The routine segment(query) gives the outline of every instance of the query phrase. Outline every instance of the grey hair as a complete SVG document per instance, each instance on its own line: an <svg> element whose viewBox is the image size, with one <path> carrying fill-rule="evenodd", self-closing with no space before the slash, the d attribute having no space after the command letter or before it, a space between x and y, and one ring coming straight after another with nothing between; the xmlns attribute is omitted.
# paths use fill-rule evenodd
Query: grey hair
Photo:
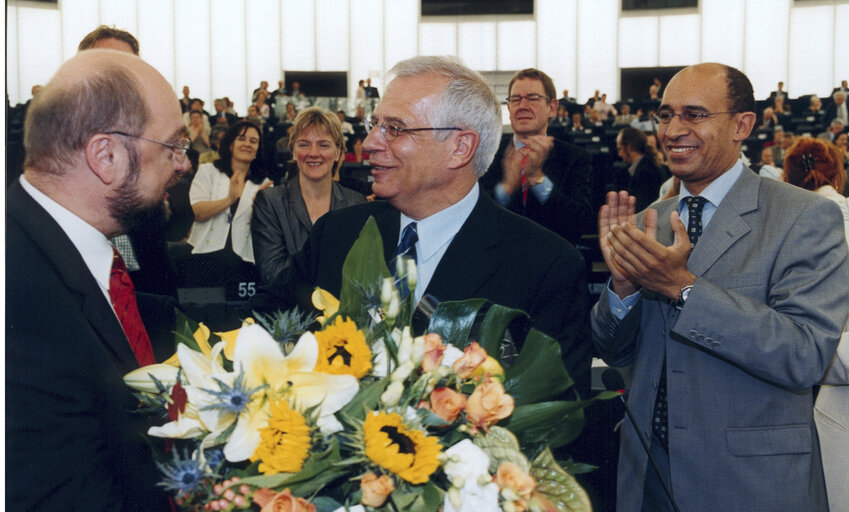
<svg viewBox="0 0 849 512"><path fill-rule="evenodd" d="M835 99L839 96L844 98L844 99L846 98L846 94L841 91L836 91L833 95L833 99Z"/></svg>
<svg viewBox="0 0 849 512"><path fill-rule="evenodd" d="M494 157L499 145L502 130L501 117L501 107L493 91L480 74L467 67L456 57L448 56L419 56L398 62L389 72L393 78L421 76L427 74L435 74L443 76L449 80L442 93L439 101L428 114L428 120L434 127L458 127L475 131L479 135L480 142L473 159L476 177L480 178L485 174ZM435 132L436 137L446 138L451 134Z"/></svg>

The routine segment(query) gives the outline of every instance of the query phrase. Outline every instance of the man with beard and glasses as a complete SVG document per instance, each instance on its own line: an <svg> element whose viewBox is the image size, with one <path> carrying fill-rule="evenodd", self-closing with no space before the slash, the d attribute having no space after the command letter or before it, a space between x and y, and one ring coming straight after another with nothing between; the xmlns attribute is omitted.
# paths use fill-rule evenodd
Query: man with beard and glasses
<svg viewBox="0 0 849 512"><path fill-rule="evenodd" d="M145 419L132 413L138 403L121 379L126 372L155 362L152 328L168 321L149 322L150 305L142 293L136 296L122 260L108 240L160 214L168 183L190 168L185 153L189 143L180 138L184 125L170 86L157 71L134 55L110 50L87 50L65 63L33 102L27 114L24 142L27 154L22 177L7 192L6 299L6 500L19 510L169 510L166 497L157 489L158 473L142 435L147 427Z"/></svg>
<svg viewBox="0 0 849 512"><path fill-rule="evenodd" d="M124 260L136 290L140 291L177 297L177 277L169 256L166 239L166 218L163 205L162 214L149 215L141 222L137 222L123 234L110 238L110 243L115 246ZM137 39L129 32L112 27L101 25L84 37L78 45L78 51L93 49L111 49L139 55L139 45ZM176 185L176 181L170 185Z"/></svg>

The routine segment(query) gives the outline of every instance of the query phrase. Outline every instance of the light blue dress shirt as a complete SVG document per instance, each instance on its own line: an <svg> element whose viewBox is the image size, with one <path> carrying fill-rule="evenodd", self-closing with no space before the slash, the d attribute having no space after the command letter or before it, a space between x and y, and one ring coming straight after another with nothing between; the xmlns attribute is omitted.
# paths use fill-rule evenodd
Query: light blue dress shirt
<svg viewBox="0 0 849 512"><path fill-rule="evenodd" d="M418 240L415 245L417 259L418 281L414 294L416 304L420 301L441 259L455 236L467 219L477 202L480 194L479 186L476 182L471 190L458 202L426 218L417 221ZM396 246L400 241L401 234L406 226L415 220L401 213L400 229Z"/></svg>

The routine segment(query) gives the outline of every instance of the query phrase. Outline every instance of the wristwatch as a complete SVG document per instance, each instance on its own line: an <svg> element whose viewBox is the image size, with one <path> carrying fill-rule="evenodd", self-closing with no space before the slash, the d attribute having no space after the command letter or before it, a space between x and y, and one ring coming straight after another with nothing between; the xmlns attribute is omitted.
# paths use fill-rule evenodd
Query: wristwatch
<svg viewBox="0 0 849 512"><path fill-rule="evenodd" d="M677 301L675 303L675 307L679 309L683 308L684 305L689 296L690 293L694 285L686 285L680 289Z"/></svg>

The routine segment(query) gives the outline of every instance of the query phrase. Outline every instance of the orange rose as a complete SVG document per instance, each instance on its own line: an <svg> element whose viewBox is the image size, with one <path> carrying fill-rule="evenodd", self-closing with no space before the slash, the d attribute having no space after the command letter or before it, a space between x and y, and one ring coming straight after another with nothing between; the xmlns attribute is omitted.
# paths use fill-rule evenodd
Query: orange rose
<svg viewBox="0 0 849 512"><path fill-rule="evenodd" d="M422 362L422 372L428 372L439 366L442 360L443 353L446 348L439 335L434 333L428 333L423 336L425 350Z"/></svg>
<svg viewBox="0 0 849 512"><path fill-rule="evenodd" d="M253 500L262 507L260 512L315 512L316 508L305 499L293 496L288 488L281 492L277 493L268 489L263 488L257 490L254 494Z"/></svg>
<svg viewBox="0 0 849 512"><path fill-rule="evenodd" d="M500 382L494 381L488 377L476 387L472 394L467 398L466 413L475 431L478 426L484 430L512 414L514 407L513 397L505 393L504 389Z"/></svg>
<svg viewBox="0 0 849 512"><path fill-rule="evenodd" d="M454 372L462 379L465 379L472 375L475 369L483 363L487 357L486 351L476 342L472 342L465 349L462 356L454 362L453 367Z"/></svg>
<svg viewBox="0 0 849 512"><path fill-rule="evenodd" d="M368 473L361 478L361 486L363 493L361 504L365 506L374 507L379 507L383 505L389 495L394 491L395 487L393 481L389 476L385 475L378 476L373 473Z"/></svg>
<svg viewBox="0 0 849 512"><path fill-rule="evenodd" d="M430 396L430 410L442 419L449 423L453 423L466 406L467 401L466 396L449 388L441 387L433 390Z"/></svg>
<svg viewBox="0 0 849 512"><path fill-rule="evenodd" d="M530 497L536 486L535 479L530 475L522 471L515 463L509 462L504 462L500 464L494 477L495 482L499 488L509 488L513 490L523 498L526 499Z"/></svg>

